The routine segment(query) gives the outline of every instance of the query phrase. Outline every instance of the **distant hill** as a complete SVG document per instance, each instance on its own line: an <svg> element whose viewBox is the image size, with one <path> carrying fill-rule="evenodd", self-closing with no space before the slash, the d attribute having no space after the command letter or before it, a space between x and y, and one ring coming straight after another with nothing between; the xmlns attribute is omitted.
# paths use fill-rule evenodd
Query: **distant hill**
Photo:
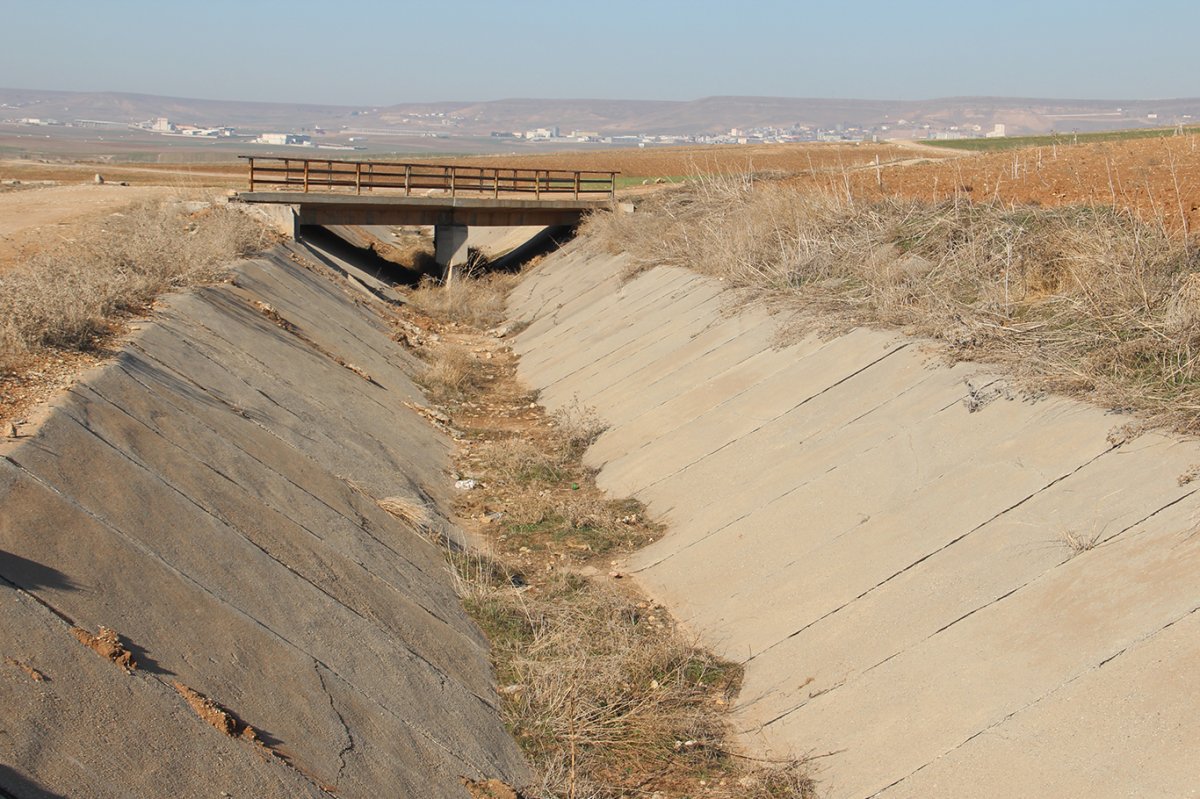
<svg viewBox="0 0 1200 799"><path fill-rule="evenodd" d="M447 102L375 106L304 105L196 99L122 93L84 93L0 88L0 118L96 119L130 123L165 116L176 122L203 125L229 125L254 130L321 128L332 130L347 128L381 132L436 132L485 135L492 131L514 131L556 126L564 132L584 130L608 134L638 133L659 134L716 133L734 128L787 127L797 124L826 128L887 126L900 132L928 125L939 128L955 125L1006 125L1010 134L1161 126L1200 120L1200 98L1153 100L1088 100L980 97L961 97L911 101L754 97L711 97L688 101L513 99L479 102Z"/></svg>

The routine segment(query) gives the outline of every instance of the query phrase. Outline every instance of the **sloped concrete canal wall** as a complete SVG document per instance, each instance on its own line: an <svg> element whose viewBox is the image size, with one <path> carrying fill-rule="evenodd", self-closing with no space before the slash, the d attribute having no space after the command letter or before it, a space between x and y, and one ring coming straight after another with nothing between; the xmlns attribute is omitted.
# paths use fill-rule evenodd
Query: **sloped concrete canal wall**
<svg viewBox="0 0 1200 799"><path fill-rule="evenodd" d="M736 717L747 745L760 751L823 755L815 764L825 789L833 797L1192 796L1199 790L1200 693L1193 682L1200 669L1200 495L1186 474L1200 459L1200 446L1159 433L1130 437L1118 429L1128 418L1062 399L1022 400L977 365L939 366L920 342L869 329L775 348L777 322L756 309L730 312L719 283L685 270L661 267L624 280L625 259L598 252L583 242L543 263L527 277L510 301L513 316L530 324L518 338L522 375L550 408L581 400L611 425L588 452L603 487L640 498L669 524L669 532L628 563L638 580L720 652L747 665Z"/></svg>
<svg viewBox="0 0 1200 799"><path fill-rule="evenodd" d="M404 402L423 402L410 377L414 364L359 293L318 268L304 268L301 244L238 266L234 282L171 297L111 363L89 374L56 404L35 434L3 444L0 478L0 783L11 796L215 796L466 797L460 777L497 777L520 785L527 775L517 749L499 721L485 638L461 610L439 549L379 509L373 498L400 496L436 507L446 499L448 442ZM129 676L73 639L72 625L95 632L101 624L118 631L140 665ZM174 684L208 696L253 728L260 743L224 735L197 717Z"/></svg>

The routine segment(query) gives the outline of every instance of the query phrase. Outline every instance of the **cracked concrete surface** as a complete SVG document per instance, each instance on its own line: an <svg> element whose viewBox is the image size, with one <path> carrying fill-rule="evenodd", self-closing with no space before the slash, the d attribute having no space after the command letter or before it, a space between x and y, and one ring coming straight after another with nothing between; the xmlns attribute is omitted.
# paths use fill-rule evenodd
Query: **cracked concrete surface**
<svg viewBox="0 0 1200 799"><path fill-rule="evenodd" d="M234 282L171 297L111 363L94 371L59 399L35 435L0 445L0 654L34 666L49 678L37 683L19 669L0 664L0 782L58 795L288 796L464 796L460 776L521 784L528 776L518 750L499 720L486 640L461 610L439 549L380 510L371 497L406 496L448 505L448 442L404 402L424 402L409 377L415 364L357 292L321 270L303 268L283 248L237 267ZM265 757L253 744L225 737L195 717L171 685L179 681L238 714L279 757ZM94 630L102 624L119 632L142 666L129 677L83 648L65 631L70 622ZM301 334L288 332L254 305L265 301ZM371 382L338 361L354 363Z"/></svg>
<svg viewBox="0 0 1200 799"><path fill-rule="evenodd" d="M1197 664L1200 493L1180 476L1200 461L1198 444L1151 432L1115 448L1106 438L1126 418L1062 399L1022 400L978 364L938 365L919 342L869 329L775 348L777 323L755 308L731 312L716 282L676 268L658 268L624 279L625 261L578 242L529 274L510 299L512 316L529 323L517 340L522 376L552 409L578 400L594 407L610 426L586 455L603 487L640 498L671 525L668 534L631 558L628 569L720 653L747 666L735 717L747 745L770 753L818 754L817 773L830 797L1189 796L1200 793L1194 767L1200 733L1200 695L1186 683Z"/></svg>

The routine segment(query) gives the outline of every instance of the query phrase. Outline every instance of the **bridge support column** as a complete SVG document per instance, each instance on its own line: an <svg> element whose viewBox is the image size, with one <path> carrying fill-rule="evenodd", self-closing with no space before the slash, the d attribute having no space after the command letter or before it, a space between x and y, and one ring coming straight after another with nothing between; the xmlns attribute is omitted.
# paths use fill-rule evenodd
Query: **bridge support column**
<svg viewBox="0 0 1200 799"><path fill-rule="evenodd" d="M455 268L466 264L468 252L467 242L468 238L468 226L451 224L437 224L434 229L435 260L442 269L444 282L450 282Z"/></svg>

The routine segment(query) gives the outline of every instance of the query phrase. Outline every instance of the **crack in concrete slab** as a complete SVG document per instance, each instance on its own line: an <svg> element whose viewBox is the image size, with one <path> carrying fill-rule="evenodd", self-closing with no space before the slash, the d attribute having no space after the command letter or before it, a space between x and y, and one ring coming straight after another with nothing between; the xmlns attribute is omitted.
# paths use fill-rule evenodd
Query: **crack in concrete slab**
<svg viewBox="0 0 1200 799"><path fill-rule="evenodd" d="M347 767L347 757L355 750L356 742L350 728L341 712L337 708L322 671L322 667L317 660L313 659L314 670L320 683L321 688L329 702L330 708L337 718L346 740L337 755L339 762L339 767L333 783L334 793L338 790Z"/></svg>
<svg viewBox="0 0 1200 799"><path fill-rule="evenodd" d="M930 766L934 763L964 747L977 738L999 727L1018 715L1039 704L1095 671L1100 670L1132 649L1140 647L1161 633L1200 611L1200 606L1196 606L1149 633L1136 639L1114 653L1092 666L1086 668L999 719L976 731L960 742L910 772L868 795L873 798L882 795Z"/></svg>
<svg viewBox="0 0 1200 799"><path fill-rule="evenodd" d="M235 440L222 436L213 428L194 416L195 421L259 466L265 471L292 486L350 524L384 549L419 573L426 573L425 569L375 535L371 530L369 520L359 514L353 519L273 468L239 446ZM188 450L109 399L94 386L86 386L87 390L106 403L201 466L216 474L245 496L251 496L241 484L206 461L198 459ZM390 590L400 595L443 624L449 624L445 618L427 605L400 591L399 587L377 576L361 561L345 556L347 561L358 566L372 579L380 582ZM326 539L301 521L271 505L273 510L292 522L322 544L327 544ZM147 464L129 457L148 471L152 471ZM138 384L150 390L130 375ZM151 396L161 397L157 392ZM233 525L222 517L226 524Z"/></svg>
<svg viewBox="0 0 1200 799"><path fill-rule="evenodd" d="M794 406L761 424L757 427L683 466L671 474L646 485L642 490L646 489L679 475L696 464L734 444L738 441L757 432L769 424L791 413L816 398L907 347L906 343L798 403ZM717 534L738 522L781 499L799 490L811 480L794 487L779 497L709 532L700 538L679 549L666 554L656 561L637 568L631 573L639 573L660 564Z"/></svg>
<svg viewBox="0 0 1200 799"><path fill-rule="evenodd" d="M1111 447L1053 480L1004 509L998 512L985 521L960 534L941 546L929 552L903 568L893 573L872 587L808 623L771 645L743 660L743 666L789 639L796 637L817 623L839 612L858 600L879 589L893 580L963 540L968 536L1022 505L1115 449ZM779 719L774 719L763 726L773 723Z"/></svg>
<svg viewBox="0 0 1200 799"><path fill-rule="evenodd" d="M126 542L129 546L200 592L210 597L217 603L305 658L312 659L369 703L418 735L437 750L442 752L452 760L458 759L466 762L481 773L486 773L486 769L452 748L425 727L415 724L412 719L402 715L341 675L339 671L298 644L230 601L224 598L181 569L175 566L137 539L114 526L20 464L5 456L13 466L37 483L101 525L104 529ZM443 688L450 682L460 686L464 691L492 713L498 712L498 702L491 702L466 688L434 668L433 675L439 679Z"/></svg>

